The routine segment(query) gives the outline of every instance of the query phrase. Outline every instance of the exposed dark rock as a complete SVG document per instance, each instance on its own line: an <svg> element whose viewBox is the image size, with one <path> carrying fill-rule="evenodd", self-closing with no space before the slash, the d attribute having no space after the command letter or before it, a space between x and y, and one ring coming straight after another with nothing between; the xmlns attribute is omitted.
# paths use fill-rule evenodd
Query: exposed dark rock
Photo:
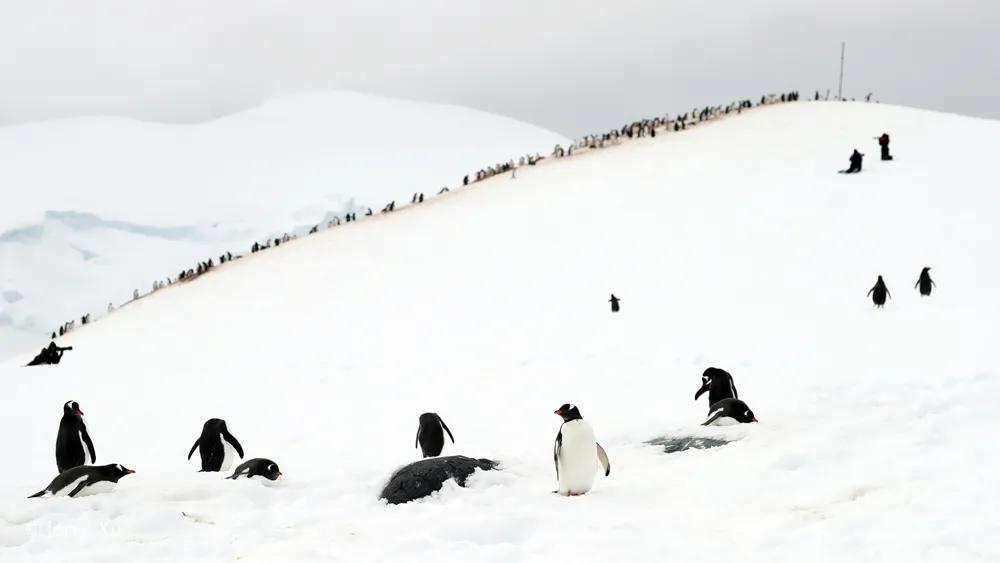
<svg viewBox="0 0 1000 563"><path fill-rule="evenodd" d="M499 466L498 462L483 458L477 459L461 456L447 456L426 459L404 466L396 471L383 489L380 498L387 500L389 504L401 504L427 496L436 491L440 490L445 482L451 479L464 488L466 480L476 469L493 470Z"/></svg>

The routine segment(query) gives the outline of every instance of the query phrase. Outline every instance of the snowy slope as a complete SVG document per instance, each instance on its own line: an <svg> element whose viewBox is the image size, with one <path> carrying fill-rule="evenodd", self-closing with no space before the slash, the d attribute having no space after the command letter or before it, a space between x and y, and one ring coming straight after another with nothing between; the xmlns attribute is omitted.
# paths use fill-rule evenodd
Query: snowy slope
<svg viewBox="0 0 1000 563"><path fill-rule="evenodd" d="M499 177L397 213L325 232L226 266L197 281L158 292L64 339L75 348L60 366L24 369L11 362L0 367L1 435L6 462L0 487L0 552L9 561L108 560L561 561L996 561L999 446L992 436L1000 417L990 401L1000 392L995 341L1000 308L996 221L1000 209L991 156L1000 138L1000 123L891 106L807 102L763 108L675 135L638 140ZM444 452L502 459L505 471L478 475L469 489L449 488L431 499L389 508L375 498L394 467L418 458L412 444L418 415L427 410L441 413L458 440ZM25 500L54 476L53 440L64 400L82 403L101 463L120 462L139 470L110 494L79 499ZM551 412L566 401L576 402L610 455L612 472L585 497L556 497L551 448L560 420ZM271 457L286 475L272 487L199 473L183 456L208 417L224 417L251 457ZM708 405L692 399L706 366L727 368L761 424L700 430ZM715 449L668 454L643 442L657 436L720 436L735 442ZM855 145L870 153L864 173L853 177L836 174ZM894 298L877 311L864 295L882 273ZM922 266L932 266L939 288L925 299L911 289ZM873 135L891 132L896 161L877 163ZM611 291L622 298L622 313L611 315L606 302Z"/></svg>
<svg viewBox="0 0 1000 563"><path fill-rule="evenodd" d="M148 292L152 282L226 251L245 252L254 240L296 229L303 231L335 214L380 207L393 198L408 201L415 190L436 193L443 185L456 185L467 172L531 151L546 151L565 139L553 133L506 118L464 108L403 101L344 92L326 92L279 99L249 111L199 125L167 125L104 117L88 117L0 128L0 339L0 357L41 344L59 324L87 313L103 313L109 301L117 305L129 298L136 287Z"/></svg>

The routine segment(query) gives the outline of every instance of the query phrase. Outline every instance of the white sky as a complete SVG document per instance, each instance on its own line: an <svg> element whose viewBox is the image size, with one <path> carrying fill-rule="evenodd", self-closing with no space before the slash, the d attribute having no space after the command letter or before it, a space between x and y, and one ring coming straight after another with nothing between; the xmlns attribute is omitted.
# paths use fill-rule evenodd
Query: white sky
<svg viewBox="0 0 1000 563"><path fill-rule="evenodd" d="M617 126L628 119L795 88L805 93L836 87L840 40L848 41L845 95L859 97L871 91L883 101L1000 118L1000 3L989 0L850 0L824 3L788 0L706 2L694 0L503 0L342 1L332 0L0 0L0 124L82 114L116 114L163 121L198 121L241 109L278 95L304 90L343 88L402 97L461 104L512 116L571 135Z"/></svg>

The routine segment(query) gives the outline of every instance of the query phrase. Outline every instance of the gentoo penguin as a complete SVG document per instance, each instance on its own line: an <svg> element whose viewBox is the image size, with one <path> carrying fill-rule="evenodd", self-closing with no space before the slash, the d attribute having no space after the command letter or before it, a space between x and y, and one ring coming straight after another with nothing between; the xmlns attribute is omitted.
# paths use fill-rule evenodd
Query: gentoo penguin
<svg viewBox="0 0 1000 563"><path fill-rule="evenodd" d="M69 401L64 404L64 413L59 426L56 444L56 454L57 468L61 473L71 468L83 465L92 465L96 460L96 453L95 448L86 426L79 404L74 401Z"/></svg>
<svg viewBox="0 0 1000 563"><path fill-rule="evenodd" d="M694 394L697 401L702 394L708 391L710 408L721 400L729 398L738 398L738 394L735 388L731 375L724 370L718 368L710 367L704 371L702 376L703 384L701 388Z"/></svg>
<svg viewBox="0 0 1000 563"><path fill-rule="evenodd" d="M443 430L447 432L453 443L455 443L453 436L448 427L437 413L424 413L419 418L419 424L415 442L415 448L419 444L424 458L439 456L441 453L445 442Z"/></svg>
<svg viewBox="0 0 1000 563"><path fill-rule="evenodd" d="M881 275L879 275L876 284L872 287L868 293L872 298L874 305L879 308L883 307L886 301L887 295L891 300L891 295Z"/></svg>
<svg viewBox="0 0 1000 563"><path fill-rule="evenodd" d="M739 423L747 423L758 422L754 414L744 402L738 399L732 398L726 398L712 405L709 412L709 417L701 426L718 426L731 425Z"/></svg>
<svg viewBox="0 0 1000 563"><path fill-rule="evenodd" d="M922 296L930 296L933 287L936 287L936 283L930 278L929 273L930 267L924 267L921 272L917 281L914 287L917 288L919 285L919 291Z"/></svg>
<svg viewBox="0 0 1000 563"><path fill-rule="evenodd" d="M620 311L620 299L618 298L612 293L609 301L611 304L611 309L612 313Z"/></svg>
<svg viewBox="0 0 1000 563"><path fill-rule="evenodd" d="M260 476L272 481L276 480L282 473L276 463L266 458L254 458L238 465L233 474L226 478L235 480L240 477L245 477L250 478Z"/></svg>
<svg viewBox="0 0 1000 563"><path fill-rule="evenodd" d="M205 422L201 436L196 440L189 453L188 458L190 459L196 449L200 449L201 463L202 467L200 471L209 472L228 471L235 459L237 453L242 460L244 456L243 448L237 439L229 432L225 420L214 418Z"/></svg>
<svg viewBox="0 0 1000 563"><path fill-rule="evenodd" d="M572 496L585 494L591 489L599 461L603 467L605 476L610 475L610 465L606 452L596 440L594 432L590 424L583 419L578 408L572 404L564 404L554 412L564 419L554 444L554 459L559 487L557 492L562 495Z"/></svg>
<svg viewBox="0 0 1000 563"><path fill-rule="evenodd" d="M62 472L44 489L27 498L36 498L46 496L65 496L74 497L80 494L85 495L111 491L116 483L124 476L136 472L119 464L111 464L102 466L77 466Z"/></svg>

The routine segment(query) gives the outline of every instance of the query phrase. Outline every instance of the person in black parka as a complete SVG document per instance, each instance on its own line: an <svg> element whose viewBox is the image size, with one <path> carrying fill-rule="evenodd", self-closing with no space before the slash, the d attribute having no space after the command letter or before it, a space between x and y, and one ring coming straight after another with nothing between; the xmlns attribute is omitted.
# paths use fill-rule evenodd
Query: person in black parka
<svg viewBox="0 0 1000 563"><path fill-rule="evenodd" d="M889 152L889 145L890 139L888 133L883 133L878 139L881 151L881 160L886 161L890 161L894 159Z"/></svg>

